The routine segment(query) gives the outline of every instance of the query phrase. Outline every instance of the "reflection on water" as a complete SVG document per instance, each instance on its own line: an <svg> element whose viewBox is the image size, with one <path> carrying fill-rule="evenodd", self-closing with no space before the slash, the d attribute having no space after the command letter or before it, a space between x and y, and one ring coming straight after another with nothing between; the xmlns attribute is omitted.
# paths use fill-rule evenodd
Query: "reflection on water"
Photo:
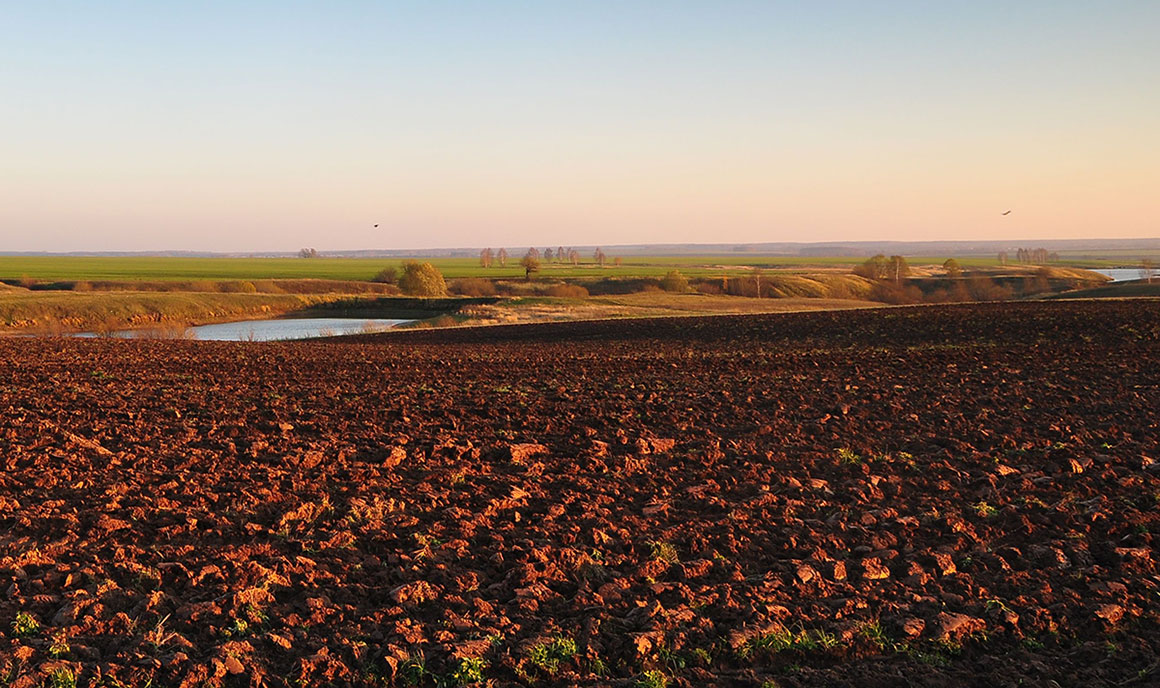
<svg viewBox="0 0 1160 688"><path fill-rule="evenodd" d="M1100 269L1092 271L1107 276L1111 278L1113 282L1118 282L1142 279L1141 271L1137 268L1115 268L1111 269Z"/></svg>
<svg viewBox="0 0 1160 688"><path fill-rule="evenodd" d="M379 332L390 329L407 320L384 319L313 318L248 321L199 326L191 329L196 339L211 341L266 341L309 338Z"/></svg>
<svg viewBox="0 0 1160 688"><path fill-rule="evenodd" d="M182 334L198 340L211 341L266 341L287 340L381 332L410 321L397 319L313 318L241 321L192 327ZM149 336L148 332L127 330L115 333L114 337L127 338ZM84 333L81 337L93 337L93 333Z"/></svg>

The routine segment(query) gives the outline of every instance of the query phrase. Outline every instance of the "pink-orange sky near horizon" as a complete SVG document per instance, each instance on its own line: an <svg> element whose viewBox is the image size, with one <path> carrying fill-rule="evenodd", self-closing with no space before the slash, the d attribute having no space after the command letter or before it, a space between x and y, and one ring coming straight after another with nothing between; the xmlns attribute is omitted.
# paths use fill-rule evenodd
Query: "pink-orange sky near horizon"
<svg viewBox="0 0 1160 688"><path fill-rule="evenodd" d="M271 251L313 246L323 250L636 243L1158 237L1160 229L1160 3L1140 1L910 2L392 2L106 3L50 1L0 9L0 124L0 251L149 250Z"/></svg>

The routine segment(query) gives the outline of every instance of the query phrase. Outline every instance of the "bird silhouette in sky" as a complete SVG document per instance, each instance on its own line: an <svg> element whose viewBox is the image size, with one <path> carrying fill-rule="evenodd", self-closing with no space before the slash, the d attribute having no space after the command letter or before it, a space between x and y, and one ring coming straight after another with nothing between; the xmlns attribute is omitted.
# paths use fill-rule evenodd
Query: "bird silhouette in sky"
<svg viewBox="0 0 1160 688"><path fill-rule="evenodd" d="M1013 211L1009 210L1004 212L1000 214L1004 216L1011 214L1010 213Z"/></svg>
<svg viewBox="0 0 1160 688"><path fill-rule="evenodd" d="M374 228L378 228L379 226L379 224L374 224Z"/></svg>

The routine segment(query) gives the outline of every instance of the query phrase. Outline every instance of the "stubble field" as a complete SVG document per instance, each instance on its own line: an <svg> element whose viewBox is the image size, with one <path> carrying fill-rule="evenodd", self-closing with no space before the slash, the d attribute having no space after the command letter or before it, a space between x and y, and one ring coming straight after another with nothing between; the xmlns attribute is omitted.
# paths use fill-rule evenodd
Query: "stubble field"
<svg viewBox="0 0 1160 688"><path fill-rule="evenodd" d="M970 305L822 313L663 319L410 332L340 341L258 344L0 339L0 685L34 686L72 679L80 686L315 685L775 686L872 685L1148 685L1157 681L1160 593L1155 551L1160 519L1160 310L1150 301Z"/></svg>

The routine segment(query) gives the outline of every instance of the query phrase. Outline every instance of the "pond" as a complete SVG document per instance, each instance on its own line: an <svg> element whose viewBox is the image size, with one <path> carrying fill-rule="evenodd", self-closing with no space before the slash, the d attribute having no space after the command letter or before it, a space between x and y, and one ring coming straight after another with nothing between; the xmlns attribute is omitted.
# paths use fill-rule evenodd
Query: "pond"
<svg viewBox="0 0 1160 688"><path fill-rule="evenodd" d="M1139 268L1113 268L1111 269L1097 269L1091 271L1110 277L1113 282L1118 282L1136 280L1142 279Z"/></svg>
<svg viewBox="0 0 1160 688"><path fill-rule="evenodd" d="M284 319L250 320L199 326L188 329L194 339L206 341L269 341L288 340L370 333L386 331L411 320L388 319L329 318L290 318ZM149 330L126 330L114 333L115 338L151 337ZM84 333L81 337L94 337L93 333Z"/></svg>

